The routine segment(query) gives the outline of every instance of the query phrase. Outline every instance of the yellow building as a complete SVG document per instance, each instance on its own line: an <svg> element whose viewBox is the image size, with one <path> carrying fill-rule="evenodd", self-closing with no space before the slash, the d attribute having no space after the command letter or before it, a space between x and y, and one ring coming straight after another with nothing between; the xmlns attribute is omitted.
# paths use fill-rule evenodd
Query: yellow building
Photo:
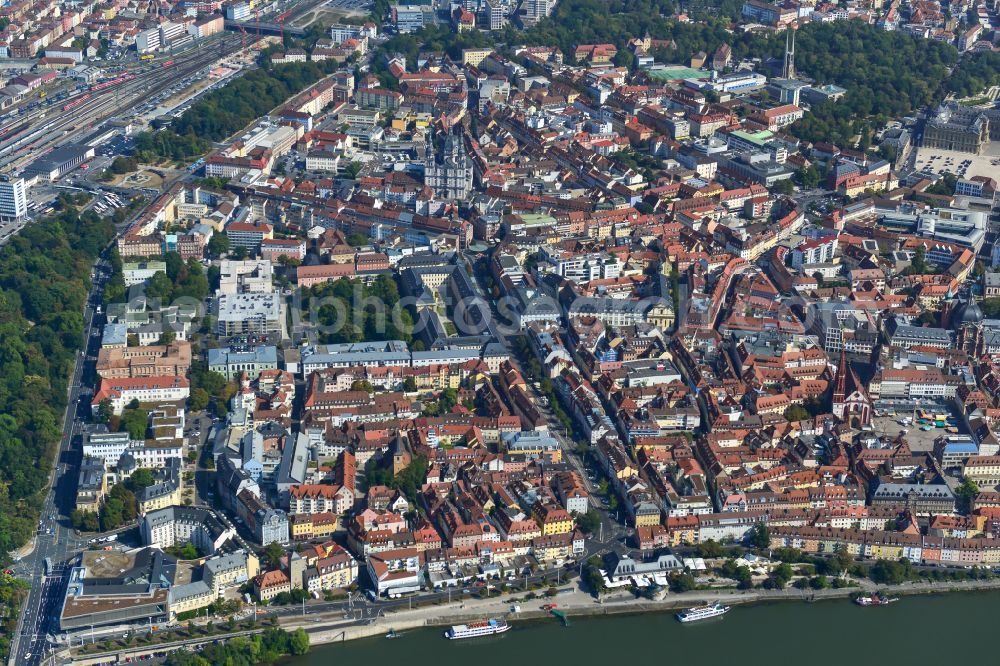
<svg viewBox="0 0 1000 666"><path fill-rule="evenodd" d="M698 543L699 539L699 521L697 516L681 516L679 517L668 517L666 523L668 535L670 546L691 545Z"/></svg>
<svg viewBox="0 0 1000 666"><path fill-rule="evenodd" d="M567 535L554 535L550 537L542 537L533 541L531 553L538 561L549 562L557 560L564 560L569 558L573 555L572 546L572 539Z"/></svg>
<svg viewBox="0 0 1000 666"><path fill-rule="evenodd" d="M151 493L147 494L143 497L137 496L138 509L140 514L182 504L182 486L178 483L173 491L167 490L161 493ZM144 489L148 491L154 487Z"/></svg>
<svg viewBox="0 0 1000 666"><path fill-rule="evenodd" d="M312 524L311 517L307 514L295 514L290 517L290 530L292 539L296 541L305 540L311 537L312 531Z"/></svg>
<svg viewBox="0 0 1000 666"><path fill-rule="evenodd" d="M573 518L568 512L561 508L545 506L538 503L533 512L536 523L539 525L543 537L564 534L570 534L573 530Z"/></svg>
<svg viewBox="0 0 1000 666"><path fill-rule="evenodd" d="M866 556L876 559L883 559L896 561L903 556L903 549L901 545L889 543L869 543L866 544Z"/></svg>
<svg viewBox="0 0 1000 666"><path fill-rule="evenodd" d="M1000 456L972 456L966 460L962 475L974 481L981 486L993 486L1000 485Z"/></svg>
<svg viewBox="0 0 1000 666"><path fill-rule="evenodd" d="M206 561L203 570L203 580L217 593L225 589L242 584L248 580L254 579L260 572L260 560L254 553L241 551L236 553L211 558Z"/></svg>
<svg viewBox="0 0 1000 666"><path fill-rule="evenodd" d="M463 65L470 65L478 67L491 53L493 49L483 48L479 49L473 48L471 49L463 49L462 54L462 61Z"/></svg>
<svg viewBox="0 0 1000 666"><path fill-rule="evenodd" d="M179 614L204 608L211 604L218 596L216 592L199 580L198 582L185 585L174 586L170 591L169 609L171 616L175 618Z"/></svg>
<svg viewBox="0 0 1000 666"><path fill-rule="evenodd" d="M337 514L330 512L312 514L295 514L291 516L290 525L292 540L304 540L321 537L327 537L331 535L338 529L339 521Z"/></svg>
<svg viewBox="0 0 1000 666"><path fill-rule="evenodd" d="M646 316L648 322L658 327L663 331L668 331L672 330L675 320L675 314L673 308L666 303L656 303L647 311Z"/></svg>
<svg viewBox="0 0 1000 666"><path fill-rule="evenodd" d="M307 587L310 592L347 588L357 580L359 570L357 561L346 550L340 549L338 551L324 558L319 559L307 575Z"/></svg>
<svg viewBox="0 0 1000 666"><path fill-rule="evenodd" d="M658 511L656 513L648 512L640 512L636 514L634 519L635 527L649 527L661 524L661 517Z"/></svg>
<svg viewBox="0 0 1000 666"><path fill-rule="evenodd" d="M291 592L291 587L290 580L287 574L281 570L273 570L258 575L254 580L254 588L255 594L260 601L268 601L282 592Z"/></svg>

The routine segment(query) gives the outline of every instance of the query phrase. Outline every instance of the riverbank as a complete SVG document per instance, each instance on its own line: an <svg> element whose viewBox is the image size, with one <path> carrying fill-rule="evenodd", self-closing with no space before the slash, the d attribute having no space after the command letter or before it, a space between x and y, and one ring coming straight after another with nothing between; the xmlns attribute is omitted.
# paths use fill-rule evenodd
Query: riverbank
<svg viewBox="0 0 1000 666"><path fill-rule="evenodd" d="M399 631L448 626L490 617L503 616L514 622L538 620L550 617L540 606L552 602L570 619L587 617L670 612L715 601L734 606L779 602L809 602L850 598L853 593L883 590L892 596L931 595L964 592L1000 590L1000 580L947 582L941 583L915 582L890 587L877 585L867 580L857 580L858 586L823 590L802 590L790 588L782 590L747 590L723 589L701 590L668 595L662 600L638 599L626 592L608 595L598 600L574 586L564 586L554 598L541 597L525 600L523 594L507 594L491 599L471 600L400 611L367 620L348 619L321 615L311 618L288 618L280 623L286 629L302 628L310 635L310 645L337 643L384 635L391 629ZM512 612L513 606L520 606L520 612Z"/></svg>
<svg viewBox="0 0 1000 666"><path fill-rule="evenodd" d="M572 663L590 666L626 661L634 664L696 663L700 666L731 666L735 658L743 666L772 666L776 662L807 659L812 666L841 666L846 659L866 663L883 660L918 666L951 663L959 659L983 661L982 642L927 638L925 627L938 636L990 635L1000 591L956 595L914 596L885 607L864 609L844 600L810 604L772 603L739 606L722 618L684 625L665 613L572 618L568 628L553 617L543 621L515 622L512 631L499 636L463 641L445 641L439 628L400 630L399 640L384 640L382 636L339 644L316 645L308 655L284 661L282 666L327 666L338 663L400 663L420 655L431 655L436 666L508 666L528 659L539 662Z"/></svg>

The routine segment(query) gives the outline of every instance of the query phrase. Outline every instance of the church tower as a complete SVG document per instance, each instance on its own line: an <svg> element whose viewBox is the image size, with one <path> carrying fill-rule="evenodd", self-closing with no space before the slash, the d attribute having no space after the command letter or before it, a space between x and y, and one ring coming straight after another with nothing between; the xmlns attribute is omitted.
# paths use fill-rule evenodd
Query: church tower
<svg viewBox="0 0 1000 666"><path fill-rule="evenodd" d="M832 399L832 412L839 420L854 425L855 418L858 426L870 423L872 411L871 401L866 390L847 361L846 349L842 348L834 384Z"/></svg>
<svg viewBox="0 0 1000 666"><path fill-rule="evenodd" d="M440 150L436 150L430 145L428 151L429 156L425 165L425 184L432 189L437 198L451 200L461 200L469 196L473 185L473 163L466 150L462 124L458 124L447 130Z"/></svg>
<svg viewBox="0 0 1000 666"><path fill-rule="evenodd" d="M786 30L786 47L784 57L783 78L788 79L795 79L794 53L795 45L795 28L792 26Z"/></svg>

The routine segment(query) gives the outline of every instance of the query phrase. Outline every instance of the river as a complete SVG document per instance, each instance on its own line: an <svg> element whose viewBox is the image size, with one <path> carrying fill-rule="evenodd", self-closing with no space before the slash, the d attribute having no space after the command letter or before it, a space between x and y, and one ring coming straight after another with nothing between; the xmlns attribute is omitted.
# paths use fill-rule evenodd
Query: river
<svg viewBox="0 0 1000 666"><path fill-rule="evenodd" d="M845 599L812 603L776 603L736 607L724 617L693 624L679 624L672 614L658 613L572 619L570 627L564 627L555 619L515 623L512 630L503 636L448 642L439 628L406 631L399 639L372 638L337 644L314 646L309 655L284 662L287 666L329 666L333 664L431 664L438 666L510 666L518 664L571 664L578 666L621 664L660 666L675 664L762 666L798 662L814 666L887 663L926 664L954 663L957 658L992 661L988 638L995 629L1000 591L905 597L887 607L857 607Z"/></svg>

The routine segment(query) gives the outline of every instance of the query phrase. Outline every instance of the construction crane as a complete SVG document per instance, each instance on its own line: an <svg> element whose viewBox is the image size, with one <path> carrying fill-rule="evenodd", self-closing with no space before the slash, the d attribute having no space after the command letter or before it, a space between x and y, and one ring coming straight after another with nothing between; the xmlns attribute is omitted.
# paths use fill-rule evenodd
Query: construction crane
<svg viewBox="0 0 1000 666"><path fill-rule="evenodd" d="M260 13L259 8L255 10L256 34L256 39L258 46L261 38L260 25Z"/></svg>
<svg viewBox="0 0 1000 666"><path fill-rule="evenodd" d="M284 23L287 18L291 13L292 9L290 9L277 16L276 21L279 26L282 44L284 44L284 36L283 27Z"/></svg>
<svg viewBox="0 0 1000 666"><path fill-rule="evenodd" d="M246 31L244 27L240 25L239 29L242 34L242 43L241 50L245 51L246 47L247 38L248 36Z"/></svg>

